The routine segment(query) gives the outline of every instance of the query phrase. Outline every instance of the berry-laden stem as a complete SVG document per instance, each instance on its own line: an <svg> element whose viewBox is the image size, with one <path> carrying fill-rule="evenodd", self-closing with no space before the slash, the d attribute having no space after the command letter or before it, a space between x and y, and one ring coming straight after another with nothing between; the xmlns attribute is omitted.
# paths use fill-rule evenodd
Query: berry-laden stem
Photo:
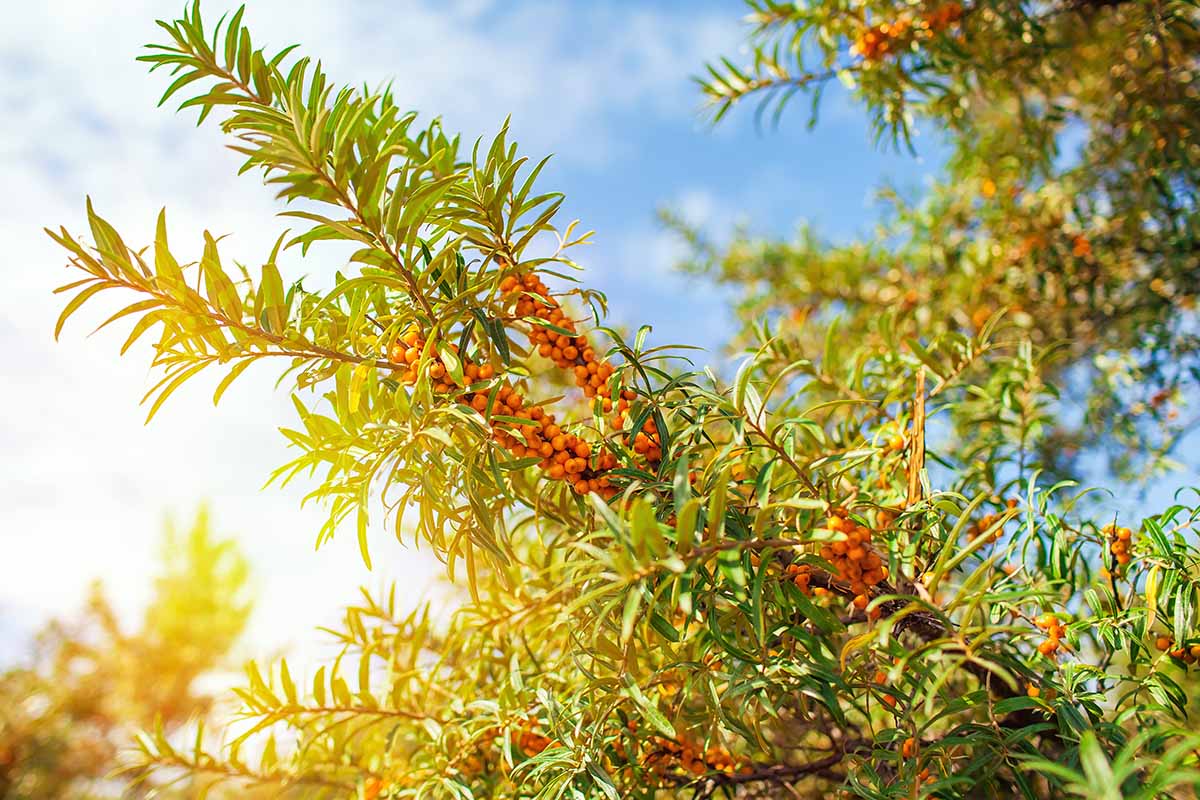
<svg viewBox="0 0 1200 800"><path fill-rule="evenodd" d="M615 454L599 448L567 430L541 404L526 406L526 399L508 383L472 389L481 382L490 382L497 375L491 364L476 364L461 356L464 387L459 386L440 357L433 357L426 368L436 394L448 394L486 416L494 439L516 458L537 457L545 478L567 482L577 494L597 493L606 500L618 494L609 473L619 465ZM615 372L613 366L599 358L585 335L581 335L541 279L531 271L519 276L506 276L499 286L505 298L514 299L517 316L537 319L528 336L540 355L553 361L561 369L570 370L586 398L600 398L603 411L612 414L611 423L615 431L625 430L630 402L637 396L632 389L616 389L611 379ZM416 383L425 341L420 332L410 328L389 349L389 361L404 368L400 378L409 385ZM640 431L623 437L623 443L652 467L662 460L661 440L652 420L647 420ZM457 356L459 347L450 344L450 348Z"/></svg>

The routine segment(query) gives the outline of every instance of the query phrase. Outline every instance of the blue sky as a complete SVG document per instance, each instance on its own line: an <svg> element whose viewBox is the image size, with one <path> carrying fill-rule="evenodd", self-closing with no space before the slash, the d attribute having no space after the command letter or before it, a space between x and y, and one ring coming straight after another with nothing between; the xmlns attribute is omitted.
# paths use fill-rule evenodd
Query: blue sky
<svg viewBox="0 0 1200 800"><path fill-rule="evenodd" d="M360 582L372 587L399 576L418 594L432 574L429 560L376 536L376 572L365 574L349 537L313 553L320 512L299 509L300 489L258 491L270 469L288 457L275 427L292 419L286 397L271 391L273 375L250 373L215 410L203 385L184 390L148 428L136 403L151 382L144 349L118 361L119 333L86 338L88 327L76 322L57 346L51 341L64 260L40 231L45 224L84 229L83 198L88 192L130 241L148 242L157 209L166 204L175 245L195 253L202 229L231 234L229 254L250 264L262 258L283 226L268 192L251 176L236 179L237 156L224 150L216 129L154 107L165 82L133 61L142 43L159 38L152 18L183 7L175 2L47 0L8 10L0 39L0 111L8 122L0 131L0 235L6 257L0 265L8 298L0 309L1 385L14 388L0 396L0 546L0 645L25 635L43 618L75 608L92 576L107 580L124 614L135 614L147 594L162 517L186 518L199 500L210 500L219 529L238 534L258 573L259 613L252 636L256 648L313 646L313 624L331 622ZM872 146L864 116L837 89L829 93L818 130L808 132L798 103L776 131L758 131L747 108L711 130L700 113L700 94L691 80L706 59L722 52L743 61L741 2L567 2L250 0L246 20L260 40L279 46L300 41L341 80L374 83L393 78L399 99L471 137L491 134L510 113L515 137L532 158L555 153L542 185L567 193L563 215L596 230L596 245L578 254L590 286L607 291L616 323L655 325L654 341L718 346L729 326L721 297L712 288L671 272L681 246L654 220L657 207L672 206L718 238L740 219L759 232L784 235L805 218L835 239L869 229L877 218L869 196L884 180L916 189L936 172L940 154L932 141L917 142L921 158L881 151ZM318 255L298 270L327 276L343 264ZM204 4L212 20L228 4L214 1Z"/></svg>

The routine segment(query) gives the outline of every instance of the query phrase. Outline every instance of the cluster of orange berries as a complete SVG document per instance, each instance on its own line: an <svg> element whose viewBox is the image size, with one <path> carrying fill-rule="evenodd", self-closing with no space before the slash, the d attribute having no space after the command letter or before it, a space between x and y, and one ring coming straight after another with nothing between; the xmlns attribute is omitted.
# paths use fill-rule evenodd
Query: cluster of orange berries
<svg viewBox="0 0 1200 800"><path fill-rule="evenodd" d="M661 461L662 457L661 443L658 437L658 432L653 420L647 419L643 424L642 429L631 437L627 435L623 438L624 444L653 464Z"/></svg>
<svg viewBox="0 0 1200 800"><path fill-rule="evenodd" d="M617 493L605 473L617 466L617 458L610 452L600 452L593 457L593 447L575 434L564 431L556 422L556 418L539 405L525 406L525 398L508 384L498 386L493 397L490 389L463 392L440 357L433 357L427 368L430 378L434 380L433 391L444 394L458 391L458 399L488 417L498 415L522 419L525 423L505 428L499 420L493 421L493 438L516 457L538 456L545 475L550 479L567 481L578 494L596 492L607 500ZM417 366L425 347L425 341L417 330L411 328L395 341L388 352L389 360L404 367L400 380L411 385L418 379ZM491 380L496 374L491 364L477 365L463 358L463 381L468 387L478 382ZM458 346L451 344L449 349L457 354ZM627 408L628 398L622 397L623 408Z"/></svg>
<svg viewBox="0 0 1200 800"><path fill-rule="evenodd" d="M1056 653L1059 649L1062 636L1065 628L1054 614L1044 614L1034 619L1034 624L1040 629L1046 631L1046 638L1037 647L1038 652L1044 656L1049 657Z"/></svg>
<svg viewBox="0 0 1200 800"><path fill-rule="evenodd" d="M887 570L878 554L870 546L872 530L851 520L844 509L836 508L831 510L826 526L830 531L845 533L846 541L834 541L821 546L820 556L832 564L837 571L836 577L848 583L855 596L852 604L860 610L865 609L870 600L870 589L883 581L887 576Z"/></svg>
<svg viewBox="0 0 1200 800"><path fill-rule="evenodd" d="M415 328L410 328L391 345L388 355L390 361L403 368L399 378L405 383L411 385L416 383L418 377L417 366L426 344L425 340ZM433 381L433 391L440 393L450 392L456 385L441 357L435 355L427 368L429 376ZM478 367L475 376L483 381L492 377L492 368L485 364L486 376L480 374ZM457 345L450 344L449 349L457 355L458 349Z"/></svg>
<svg viewBox="0 0 1200 800"><path fill-rule="evenodd" d="M554 415L547 413L541 405L523 408L524 399L520 394L506 386L500 386L495 396L505 415L524 420L523 424L510 428L494 427L493 436L498 443L518 458L533 456L541 458L539 464L548 479L567 481L578 494L595 492L607 499L618 493L616 487L612 486L606 473L617 466L616 456L606 451L595 453L592 445L559 426ZM471 396L470 405L482 413L488 408L488 393L481 392Z"/></svg>
<svg viewBox="0 0 1200 800"><path fill-rule="evenodd" d="M1002 513L990 513L985 515L973 523L968 529L968 537L973 540L981 536L991 528L1001 517ZM1003 525L987 536L989 542L995 542L999 540L1003 533ZM1009 510L1015 508L1020 502L1015 498L1011 498L1006 501L1006 506Z"/></svg>
<svg viewBox="0 0 1200 800"><path fill-rule="evenodd" d="M737 759L725 748L716 746L705 749L686 740L676 740L660 736L653 736L647 741L638 744L639 749L649 744L652 748L646 755L639 755L635 760L648 769L660 775L669 773L699 775L717 772L728 775L752 772L752 766ZM618 740L614 748L622 759L630 760L624 745ZM637 721L631 719L625 724L630 733L636 733L639 727Z"/></svg>
<svg viewBox="0 0 1200 800"><path fill-rule="evenodd" d="M560 368L572 370L577 384L588 398L600 397L604 413L613 413L612 425L615 430L625 430L630 404L637 394L631 389L622 389L615 399L610 379L615 371L610 364L600 361L585 337L576 332L575 323L569 319L547 287L535 273L529 272L520 277L510 275L501 281L499 290L507 296L517 296L515 311L521 317L534 317L557 329L535 325L529 335L539 354L551 360ZM623 443L653 465L662 460L661 442L657 428L652 420L647 419L638 432L626 432Z"/></svg>
<svg viewBox="0 0 1200 800"><path fill-rule="evenodd" d="M803 564L790 563L785 567L785 572L787 576L794 584L801 593L807 596L811 596L812 592L809 586L811 578L811 571L809 565Z"/></svg>
<svg viewBox="0 0 1200 800"><path fill-rule="evenodd" d="M522 722L520 731L516 739L518 747L529 756L537 755L546 749L556 744L553 740L538 731L536 720L528 719Z"/></svg>
<svg viewBox="0 0 1200 800"><path fill-rule="evenodd" d="M566 316L558 302L551 296L548 288L534 272L528 272L519 278L511 275L501 280L500 289L505 296L518 295L515 310L519 317L534 317L565 333L535 324L529 335L531 343L536 346L540 355L551 360L561 369L573 371L577 384L589 398L599 396L605 399L604 408L607 413L613 410L611 391L607 384L614 371L610 363L600 362L585 336L577 334L574 322Z"/></svg>
<svg viewBox="0 0 1200 800"><path fill-rule="evenodd" d="M1200 643L1185 646L1173 647L1174 642L1167 636L1159 636L1156 640L1156 647L1162 651L1166 651L1169 656L1186 664L1190 665L1200 661Z"/></svg>
<svg viewBox="0 0 1200 800"><path fill-rule="evenodd" d="M949 2L941 5L923 17L920 26L932 33L939 33L960 21L964 13L963 6L957 2Z"/></svg>
<svg viewBox="0 0 1200 800"><path fill-rule="evenodd" d="M963 15L963 8L959 2L949 2L938 7L915 22L907 17L902 17L892 22L875 25L863 31L850 49L851 54L860 56L867 61L879 61L912 38L928 37L937 34L959 21Z"/></svg>
<svg viewBox="0 0 1200 800"><path fill-rule="evenodd" d="M984 534L990 528L1000 519L1001 514L987 514L971 524L968 530L969 537L973 540ZM1003 527L997 529L988 536L988 541L995 542L999 540L1003 532Z"/></svg>
<svg viewBox="0 0 1200 800"><path fill-rule="evenodd" d="M490 419L496 414L510 420L492 420L493 438L517 458L538 457L546 478L567 482L579 495L595 492L607 500L618 493L607 474L618 466L617 457L564 430L540 404L526 407L525 398L508 384L473 392L466 387L495 378L495 369L489 364L477 365L462 357L462 387L439 355L433 354L426 368L436 393L453 395ZM529 271L520 277L508 275L499 285L505 296L516 297L516 313L523 317L534 317L557 329L534 325L529 337L540 353L561 368L573 370L576 383L588 398L599 397L605 413L613 412L613 427L619 431L626 427L628 411L637 394L632 389L622 389L614 400L611 380L615 368L600 360L538 276ZM401 369L400 379L409 386L418 380L418 366L427 343L417 328L410 328L390 346L387 357ZM662 461L661 441L655 423L648 418L638 432L625 431L624 443L652 465ZM451 343L448 348L457 355L459 348ZM523 420L514 424L511 418Z"/></svg>
<svg viewBox="0 0 1200 800"><path fill-rule="evenodd" d="M806 564L789 563L785 568L785 573L801 593L809 597L827 597L832 594L829 590L821 586L811 587L812 570L810 566Z"/></svg>
<svg viewBox="0 0 1200 800"><path fill-rule="evenodd" d="M752 767L740 763L723 747L704 748L686 741L677 741L661 737L655 737L656 750L647 757L646 766L660 773L674 770L695 775L707 774L716 772L731 775L739 772L746 773L752 771Z"/></svg>
<svg viewBox="0 0 1200 800"><path fill-rule="evenodd" d="M1072 255L1077 258L1085 258L1091 255L1092 249L1090 242L1086 236L1080 234L1073 237L1072 242Z"/></svg>
<svg viewBox="0 0 1200 800"><path fill-rule="evenodd" d="M883 23L873 26L862 32L850 49L851 54L860 56L868 61L879 61L890 52L907 37L911 24L909 20L902 18L892 23Z"/></svg>
<svg viewBox="0 0 1200 800"><path fill-rule="evenodd" d="M504 726L494 726L482 732L467 755L461 758L462 771L469 775L476 775L482 772L487 763L488 755L504 731ZM521 721L512 740L527 757L536 756L549 747L554 746L556 741L539 732L537 718L529 717Z"/></svg>
<svg viewBox="0 0 1200 800"><path fill-rule="evenodd" d="M1131 559L1129 551L1132 539L1132 530L1126 527L1118 527L1109 523L1101 530L1109 539L1109 550L1114 557L1119 567L1123 567L1129 563Z"/></svg>
<svg viewBox="0 0 1200 800"><path fill-rule="evenodd" d="M489 389L474 392L464 391L458 399L485 416L500 415L522 419L526 422L514 428L505 428L493 423L493 437L515 457L539 456L547 477L556 480L568 480L579 494L595 491L610 498L616 491L606 479L595 473L616 467L616 457L609 453L602 453L596 459L595 470L591 466L592 447L574 434L564 432L556 423L554 415L546 413L540 404L525 408L525 397L506 384L498 387L493 398ZM417 380L417 364L426 345L418 330L410 329L394 342L388 354L393 363L406 365L400 378L410 385ZM438 382L433 385L434 392L447 393L459 388L440 357L434 357L427 368L430 378ZM492 379L496 375L491 364L477 365L466 360L463 367L463 379L467 386ZM457 354L459 348L451 343L450 349Z"/></svg>
<svg viewBox="0 0 1200 800"><path fill-rule="evenodd" d="M536 318L557 329L535 324L529 334L531 343L536 346L539 354L551 360L561 369L572 371L576 384L588 398L600 397L604 413L615 413L612 426L619 431L625 428L629 407L636 394L630 389L621 390L614 400L610 379L615 371L611 365L600 360L585 336L577 334L574 321L568 318L558 302L550 293L549 289L534 272L528 272L520 277L510 275L501 281L500 290L504 295L517 297L515 311L518 316ZM640 432L625 438L625 444L651 462L659 462L662 456L657 430L651 421L647 421Z"/></svg>

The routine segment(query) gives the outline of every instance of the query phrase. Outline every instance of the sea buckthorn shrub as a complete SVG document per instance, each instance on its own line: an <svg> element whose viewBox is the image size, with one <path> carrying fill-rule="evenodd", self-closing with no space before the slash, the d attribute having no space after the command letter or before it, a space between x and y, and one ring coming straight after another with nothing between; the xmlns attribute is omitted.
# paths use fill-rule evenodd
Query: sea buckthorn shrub
<svg viewBox="0 0 1200 800"><path fill-rule="evenodd" d="M819 77L789 73L762 37L778 37L798 60L816 51L854 83L877 122L904 128L910 104L955 142L948 182L876 242L838 247L735 243L708 264L747 288L745 353L734 375L696 369L678 352L604 326L605 298L587 288L572 255L589 236L556 219L562 197L537 187L540 169L501 133L470 145L398 106L390 92L338 87L312 58L256 47L240 12L208 28L193 5L142 59L175 77L166 91L217 124L281 199L292 226L257 272L231 271L214 236L191 263L170 249L165 214L151 248L132 249L88 202L89 238L55 229L74 272L60 326L99 292L134 297L114 318L134 321L125 349L154 329L153 363L164 375L147 397L151 412L203 370L221 374L214 399L254 364L281 364L300 422L284 432L297 454L273 478L304 483L329 512L319 543L351 529L369 567L371 519L441 557L458 595L454 610L406 607L392 588L345 610L338 659L303 676L285 661L248 665L240 720L223 751L194 747L163 733L142 737L140 768L209 775L233 795L251 785L298 797L398 798L951 797L1181 796L1196 780L1197 498L1183 491L1170 507L1119 511L1091 499L1062 450L1111 446L1162 465L1174 427L1154 441L1141 422L1070 436L1059 382L1091 376L1091 410L1129 406L1144 388L1155 416L1183 403L1188 388L1189 204L1114 178L1114 171L1162 165L1169 195L1190 186L1191 88L1182 80L1194 41L1187 3L932 4L753 3L755 76L724 61L705 91L727 111L745 95L819 87ZM1098 138L1070 179L1049 164L1060 119L1040 112L1051 86ZM348 271L322 290L282 280L291 259L329 240L354 244ZM1131 74L1109 63L1113 40L1162 51ZM1149 153L1115 108L1121 106L1170 143ZM994 120L988 109L1018 98L1032 103L1029 118ZM1108 358L1147 381L1117 381ZM1133 106L1110 102L1118 83Z"/></svg>

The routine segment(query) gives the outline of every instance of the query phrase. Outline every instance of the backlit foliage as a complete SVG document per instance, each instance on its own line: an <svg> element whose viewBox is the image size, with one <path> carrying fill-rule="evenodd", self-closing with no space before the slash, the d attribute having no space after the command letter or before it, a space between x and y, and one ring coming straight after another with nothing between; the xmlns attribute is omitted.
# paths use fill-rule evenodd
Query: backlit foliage
<svg viewBox="0 0 1200 800"><path fill-rule="evenodd" d="M249 613L246 562L229 541L215 538L205 511L201 511L184 536L169 526L163 544L163 564L140 627L130 632L121 625L100 583L95 584L79 617L51 623L39 633L32 659L0 673L0 796L13 799L134 797L156 785L140 766L125 771L123 757L139 729L157 730L161 735L173 734L208 714L214 699L199 682L226 664L229 652L245 626ZM159 786L159 796L192 796L198 784L190 780L174 787L180 794L165 794Z"/></svg>
<svg viewBox="0 0 1200 800"><path fill-rule="evenodd" d="M434 549L463 593L448 625L397 604L395 590L346 610L340 658L307 676L286 665L248 666L241 724L216 753L156 734L142 743L145 766L314 798L831 796L1165 796L1197 781L1191 673L1197 629L1196 497L1133 521L1100 516L1051 449L1064 407L1059 388L1080 371L1101 376L1089 395L1099 439L1156 460L1164 449L1110 423L1113 410L1137 393L1103 357L1165 394L1149 403L1160 414L1190 385L1194 294L1195 9L1189 2L1037 4L987 0L978 4L752 3L756 62L749 72L722 61L704 87L721 114L755 93L778 102L839 75L855 86L881 131L906 138L911 113L943 128L955 146L946 186L900 212L881 241L830 249L814 237L790 246L739 239L727 253L701 249L700 266L747 287L745 361L730 382L694 367L681 348L647 348L645 328L630 340L604 325L605 298L576 283L575 248L589 237L556 217L562 198L535 186L542 165L522 157L505 132L469 145L397 106L390 92L337 86L313 59L256 48L239 12L206 30L194 5L142 59L174 79L163 96L218 122L246 165L278 192L291 226L258 269L231 268L214 235L190 260L170 250L164 214L153 247L133 250L89 205L90 238L53 230L77 274L59 327L95 294L128 296L129 346L153 328L162 382L147 395L151 412L200 371L220 373L215 399L255 362L279 364L300 420L285 433L297 454L274 477L305 482L330 514L318 540L353 527L366 563L371 518L389 519L400 537ZM280 261L329 241L353 247L348 268L324 289L283 280ZM1060 165L1054 142L1078 126L1088 143L1077 166Z"/></svg>

